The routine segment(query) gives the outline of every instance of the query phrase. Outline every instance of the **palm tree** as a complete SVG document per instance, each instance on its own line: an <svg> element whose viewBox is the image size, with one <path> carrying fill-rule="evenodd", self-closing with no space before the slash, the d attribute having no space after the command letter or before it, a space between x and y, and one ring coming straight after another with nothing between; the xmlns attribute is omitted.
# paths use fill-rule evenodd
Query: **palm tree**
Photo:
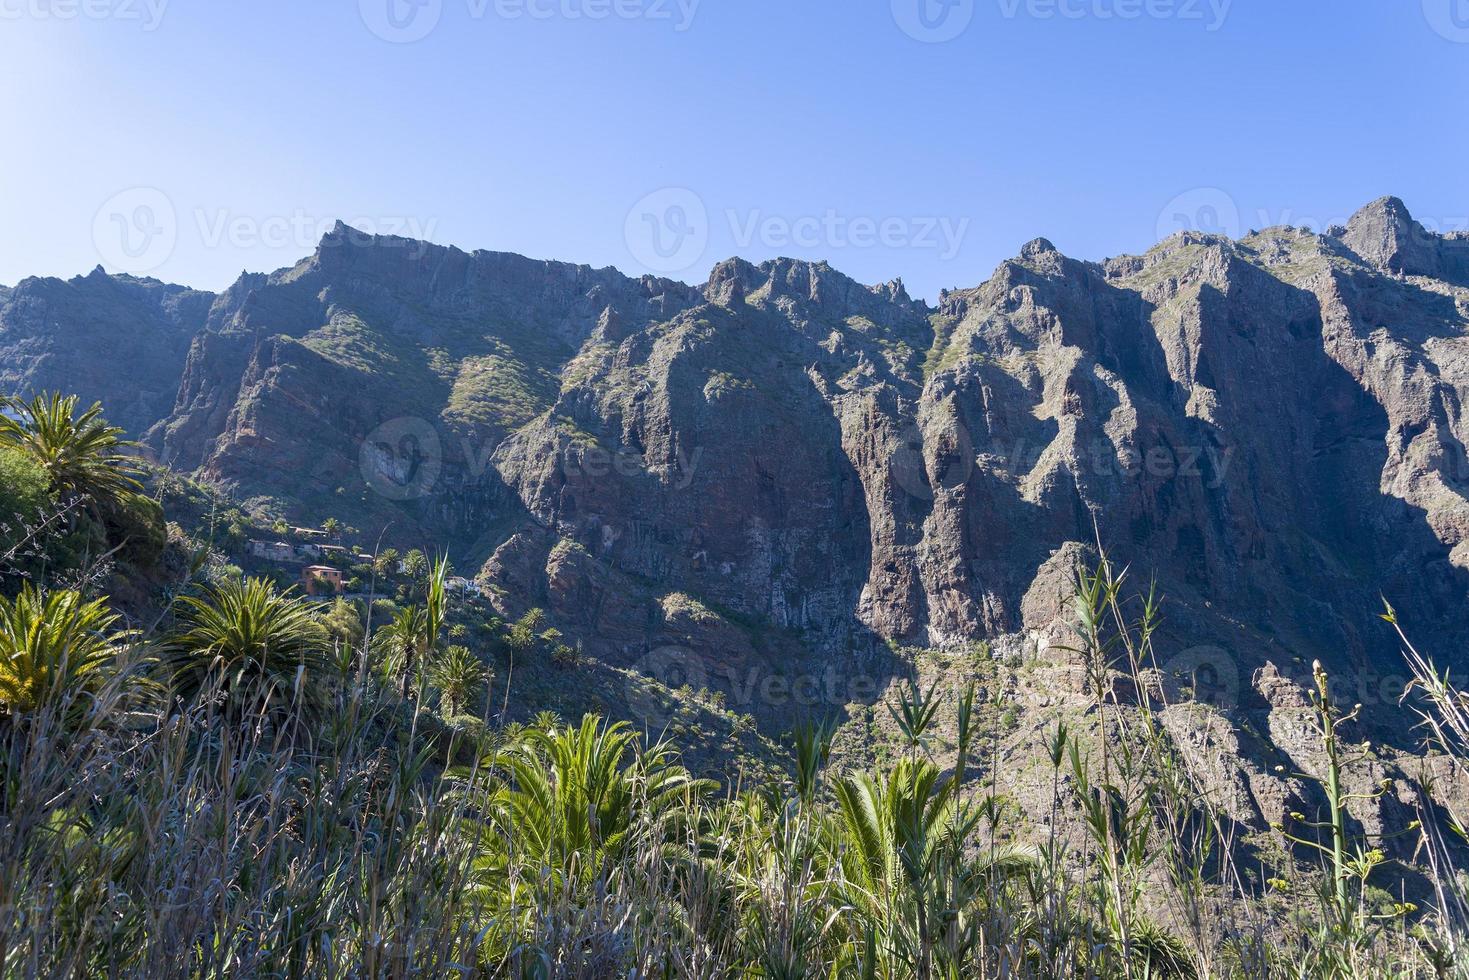
<svg viewBox="0 0 1469 980"><path fill-rule="evenodd" d="M397 610L389 622L377 630L374 636L374 643L381 657L384 681L394 676L405 677L408 664L421 653L420 644L426 632L426 613L422 606L408 606Z"/></svg>
<svg viewBox="0 0 1469 980"><path fill-rule="evenodd" d="M486 668L466 646L451 644L433 664L430 670L430 679L440 690L447 715L456 717L469 704L477 689L485 680L487 673Z"/></svg>
<svg viewBox="0 0 1469 980"><path fill-rule="evenodd" d="M491 758L492 765L505 771L510 779L495 796L490 820L494 831L490 864L480 870L502 873L512 857L531 877L561 879L570 871L589 883L636 843L635 835L648 830L665 831L713 788L713 782L693 778L664 742L639 752L636 732L623 721L609 723L594 715L586 715L578 727L536 725L525 730L522 738Z"/></svg>
<svg viewBox="0 0 1469 980"><path fill-rule="evenodd" d="M58 590L46 595L28 583L13 601L0 596L0 712L12 715L32 714L50 708L60 708L71 722L85 714L88 704L81 699L96 693L115 662L122 635L112 631L117 619L101 600L87 601L76 591Z"/></svg>
<svg viewBox="0 0 1469 980"><path fill-rule="evenodd" d="M415 581L424 575L429 567L428 561L423 552L417 549L412 549L402 558L403 573L410 579Z"/></svg>
<svg viewBox="0 0 1469 980"><path fill-rule="evenodd" d="M65 498L90 497L97 501L108 501L141 488L136 477L142 472L135 459L122 451L137 445L124 439L125 431L106 422L99 402L77 416L78 397L45 392L26 402L9 396L0 401L0 442L21 449L46 471L53 490Z"/></svg>
<svg viewBox="0 0 1469 980"><path fill-rule="evenodd" d="M398 552L392 548L386 548L379 552L373 563L375 573L381 576L387 576L396 573L398 561Z"/></svg>
<svg viewBox="0 0 1469 980"><path fill-rule="evenodd" d="M1010 879L1026 876L1040 864L1033 849L996 845L973 857L965 851L982 814L980 808L960 802L958 780L944 775L930 759L906 757L899 760L886 780L859 773L840 778L834 785L839 828L834 835L834 862L841 870L843 900L857 914L867 961L914 965L918 977L960 972L978 947L981 904L998 893Z"/></svg>
<svg viewBox="0 0 1469 980"><path fill-rule="evenodd" d="M545 614L540 608L531 608L505 632L503 639L509 654L509 666L506 679L504 699L501 714L502 719L507 714L516 655L528 653L537 643L540 627L544 624Z"/></svg>
<svg viewBox="0 0 1469 980"><path fill-rule="evenodd" d="M175 681L183 692L193 694L214 681L234 698L257 696L263 704L282 703L300 696L313 701L318 693L311 681L328 666L328 634L312 607L289 591L280 594L266 578L229 581L208 591L203 598L183 597L181 624L172 639Z"/></svg>

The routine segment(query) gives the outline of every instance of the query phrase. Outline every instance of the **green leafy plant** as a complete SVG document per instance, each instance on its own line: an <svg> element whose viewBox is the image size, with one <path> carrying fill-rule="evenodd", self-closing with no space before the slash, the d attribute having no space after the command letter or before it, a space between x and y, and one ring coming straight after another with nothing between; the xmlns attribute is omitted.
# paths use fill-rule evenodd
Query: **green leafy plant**
<svg viewBox="0 0 1469 980"><path fill-rule="evenodd" d="M29 455L46 473L53 490L64 497L85 496L101 502L140 488L137 477L141 472L135 459L124 452L136 445L125 440L123 430L105 422L99 402L78 414L79 398L46 392L27 401L6 397L0 404L7 411L0 415L0 444L12 446Z"/></svg>
<svg viewBox="0 0 1469 980"><path fill-rule="evenodd" d="M59 590L46 594L28 583L13 600L0 595L0 710L13 717L59 708L74 720L85 716L90 708L85 699L94 693L115 665L122 636L112 630L118 619L101 600L88 601L75 591Z"/></svg>
<svg viewBox="0 0 1469 980"><path fill-rule="evenodd" d="M487 669L467 647L460 645L449 645L442 654L433 661L429 674L431 682L440 690L445 713L451 717L462 714L465 708L471 705L474 696L483 686L488 674Z"/></svg>
<svg viewBox="0 0 1469 980"><path fill-rule="evenodd" d="M238 708L247 703L276 707L294 700L313 700L317 694L316 679L328 668L327 633L312 607L290 592L280 593L268 579L251 578L240 581L228 580L207 590L202 597L188 596L181 598L180 623L170 638L172 678L177 689L188 697L217 684Z"/></svg>

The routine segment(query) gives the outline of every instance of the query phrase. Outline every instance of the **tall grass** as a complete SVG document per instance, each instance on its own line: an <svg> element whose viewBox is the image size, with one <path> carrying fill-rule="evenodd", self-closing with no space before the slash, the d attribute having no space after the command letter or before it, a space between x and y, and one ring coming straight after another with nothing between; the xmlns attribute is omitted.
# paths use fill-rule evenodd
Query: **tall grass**
<svg viewBox="0 0 1469 980"><path fill-rule="evenodd" d="M1024 831L992 784L973 690L950 702L914 681L889 704L904 750L881 772L833 769L829 728L805 724L795 732L789 782L722 789L689 774L670 743L648 744L623 725L594 717L492 726L487 698L479 727L446 725L406 683L432 684L463 651L432 656L438 637L416 622L347 656L331 656L300 600L260 588L205 594L182 607L180 630L162 640L111 635L105 616L91 623L85 670L55 671L46 697L0 700L0 977L838 977L930 980L978 977L1462 976L1467 898L1451 838L1464 825L1425 801L1420 824L1398 829L1419 839L1434 907L1371 910L1363 900L1378 844L1353 833L1337 772L1351 750L1340 732L1352 716L1331 704L1322 673L1314 708L1323 755L1327 819L1281 829L1291 879L1308 883L1293 917L1273 915L1243 867L1239 834L1169 734L1153 656L1157 602L1125 597L1125 575L1104 562L1077 581L1074 652L1087 666L1090 728L1057 723L1047 739L1048 813L1040 832ZM1469 701L1409 646L1427 736L1459 775L1469 746ZM959 736L949 763L934 754L938 722L951 719ZM457 663L451 713L466 702L475 667ZM25 631L0 626L5 662L19 664ZM79 606L60 600L34 606L54 617Z"/></svg>

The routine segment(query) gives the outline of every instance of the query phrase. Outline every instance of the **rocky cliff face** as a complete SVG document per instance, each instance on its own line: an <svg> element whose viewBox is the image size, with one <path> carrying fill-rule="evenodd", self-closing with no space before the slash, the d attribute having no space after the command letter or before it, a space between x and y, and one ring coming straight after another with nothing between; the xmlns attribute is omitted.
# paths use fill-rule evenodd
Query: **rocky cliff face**
<svg viewBox="0 0 1469 980"><path fill-rule="evenodd" d="M113 420L137 434L170 411L192 336L202 329L213 298L211 294L131 276L108 276L99 268L88 275L65 281L53 278L24 280L12 289L0 291L0 391L20 394L52 389L81 395L85 402L104 401Z"/></svg>
<svg viewBox="0 0 1469 980"><path fill-rule="evenodd" d="M698 603L705 659L750 657L749 632L769 629L827 659L869 655L885 641L949 647L987 638L1051 639L1070 565L1099 542L1165 593L1172 641L1222 648L1238 670L1312 656L1360 674L1382 671L1397 651L1372 620L1382 593L1447 657L1464 635L1469 569L1469 463L1462 403L1469 388L1469 239L1428 234L1396 199L1383 199L1325 235L1278 227L1238 241L1184 233L1142 255L1095 263L1069 259L1038 239L977 287L945 293L936 309L908 297L900 283L864 287L819 262L721 263L703 286L337 230L295 268L244 278L218 297L126 278L26 281L0 300L0 371L9 390L57 386L100 398L163 457L295 519L338 518L413 546L448 541L457 560L505 589L506 612L542 604L591 652L630 663L661 643L689 635L686 597Z"/></svg>
<svg viewBox="0 0 1469 980"><path fill-rule="evenodd" d="M808 633L806 640L834 649L874 636L931 646L1048 629L1056 616L1067 564L1097 541L1167 593L1172 638L1187 645L1221 644L1242 674L1268 660L1321 656L1341 670L1382 671L1397 651L1373 625L1379 592L1442 637L1464 635L1466 464L1460 430L1469 292L1455 278L1463 244L1423 233L1394 200L1382 200L1332 237L1279 228L1239 241L1178 235L1144 255L1097 264L1070 260L1039 239L978 288L947 293L936 311L910 301L897 286L862 288L822 265L729 262L714 271L701 307L585 349L551 411L513 434L495 453L495 466L546 541L572 540L597 563L706 598L736 612ZM588 453L635 462L626 472L587 466ZM512 548L522 584L543 557Z"/></svg>

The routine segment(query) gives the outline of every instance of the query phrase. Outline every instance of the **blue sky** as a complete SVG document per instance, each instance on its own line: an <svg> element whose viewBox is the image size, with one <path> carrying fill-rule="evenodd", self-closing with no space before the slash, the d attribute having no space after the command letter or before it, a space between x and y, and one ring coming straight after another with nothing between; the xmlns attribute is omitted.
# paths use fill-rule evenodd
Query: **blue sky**
<svg viewBox="0 0 1469 980"><path fill-rule="evenodd" d="M1431 228L1469 225L1469 0L359 0L0 0L0 123L0 283L34 274L72 276L98 265L218 290L241 272L290 265L339 217L369 229L700 281L720 258L821 257L866 283L901 276L916 296L979 283L1028 239L1044 235L1069 254L1092 259L1141 250L1182 223L1218 230L1342 220L1370 198L1397 193Z"/></svg>

